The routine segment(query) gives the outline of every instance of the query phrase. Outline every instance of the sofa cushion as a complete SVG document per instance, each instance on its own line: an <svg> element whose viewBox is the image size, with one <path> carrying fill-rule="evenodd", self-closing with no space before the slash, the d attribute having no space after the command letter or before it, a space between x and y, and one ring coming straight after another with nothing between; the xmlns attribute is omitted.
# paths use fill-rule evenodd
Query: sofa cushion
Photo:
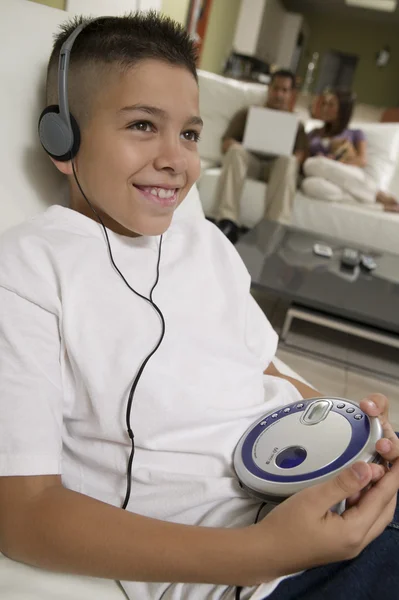
<svg viewBox="0 0 399 600"><path fill-rule="evenodd" d="M221 139L231 118L239 109L253 104L260 105L265 103L267 91L267 86L254 83L245 83L204 71L198 70L200 96L200 113L204 122L204 126L199 147L201 158L220 163L222 158L220 146Z"/></svg>
<svg viewBox="0 0 399 600"><path fill-rule="evenodd" d="M372 178L376 182L380 189L387 190L393 178L399 154L399 124L383 123L364 123L355 125L362 130L365 134L367 142L367 163L365 170Z"/></svg>
<svg viewBox="0 0 399 600"><path fill-rule="evenodd" d="M297 192L294 204L292 220L294 225L299 228L339 238L354 244L378 249L399 255L399 214L390 213L356 204L350 204L326 202L306 197L302 192Z"/></svg>
<svg viewBox="0 0 399 600"><path fill-rule="evenodd" d="M241 224L246 227L251 228L261 221L264 215L265 209L265 201L267 185L264 182L251 179L246 179L241 197L240 206ZM198 187L202 205L206 216L212 216L215 205L216 196L215 196L218 179L222 170L218 168L207 169L201 177L198 183Z"/></svg>
<svg viewBox="0 0 399 600"><path fill-rule="evenodd" d="M329 235L356 244L379 249L399 255L399 215L369 208L356 204L346 204L320 201L306 196L298 191L295 199L292 220L292 224L297 227L324 235ZM264 212L264 204L267 187L265 183L248 179L245 184L240 204L242 225L251 228L263 219ZM202 204L206 215L212 215L217 181L220 174L220 169L210 169L201 178L198 185Z"/></svg>

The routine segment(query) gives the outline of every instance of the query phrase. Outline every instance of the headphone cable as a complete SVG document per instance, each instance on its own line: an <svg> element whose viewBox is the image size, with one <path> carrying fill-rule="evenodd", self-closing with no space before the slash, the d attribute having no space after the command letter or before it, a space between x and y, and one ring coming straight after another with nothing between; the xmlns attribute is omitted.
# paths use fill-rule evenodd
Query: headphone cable
<svg viewBox="0 0 399 600"><path fill-rule="evenodd" d="M92 204L87 197L79 181L77 176L71 152L71 161L74 178L81 193L90 208L102 226L106 241L111 262L114 268L127 286L133 293L147 302L152 306L157 313L161 321L162 329L159 339L156 345L149 355L145 358L140 367L130 389L126 412L126 427L128 435L131 441L131 449L128 461L126 489L125 497L122 505L122 509L126 509L130 498L131 490L132 468L135 450L134 434L131 425L131 411L134 395L141 376L147 364L151 358L159 348L163 340L165 333L165 320L161 311L153 300L153 293L159 281L160 264L163 236L162 234L160 238L156 274L156 279L151 289L149 299L132 288L116 264L113 256L110 242L107 230L102 219Z"/></svg>

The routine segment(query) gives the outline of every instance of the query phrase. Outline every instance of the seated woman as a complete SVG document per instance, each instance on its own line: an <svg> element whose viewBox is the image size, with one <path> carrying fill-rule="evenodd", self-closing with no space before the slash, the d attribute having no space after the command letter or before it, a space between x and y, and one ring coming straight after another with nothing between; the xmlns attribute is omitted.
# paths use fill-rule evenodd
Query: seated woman
<svg viewBox="0 0 399 600"><path fill-rule="evenodd" d="M302 190L308 196L329 201L344 202L352 203L357 202L365 204L371 207L393 212L399 212L399 204L395 197L378 189L377 185L365 171L367 143L363 132L358 129L349 129L349 125L354 107L354 95L347 92L335 91L324 94L321 105L321 117L324 122L323 127L311 131L309 135L309 150L310 156L303 165L303 170L305 177L302 183Z"/></svg>

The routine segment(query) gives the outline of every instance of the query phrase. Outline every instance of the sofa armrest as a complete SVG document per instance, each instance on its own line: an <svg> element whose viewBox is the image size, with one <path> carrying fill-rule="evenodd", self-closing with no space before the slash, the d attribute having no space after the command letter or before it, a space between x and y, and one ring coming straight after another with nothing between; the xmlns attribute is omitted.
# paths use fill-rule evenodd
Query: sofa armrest
<svg viewBox="0 0 399 600"><path fill-rule="evenodd" d="M0 553L0 597L9 600L19 600L24 597L33 600L81 600L126 600L127 596L118 582L111 580L50 572L23 564L9 559Z"/></svg>

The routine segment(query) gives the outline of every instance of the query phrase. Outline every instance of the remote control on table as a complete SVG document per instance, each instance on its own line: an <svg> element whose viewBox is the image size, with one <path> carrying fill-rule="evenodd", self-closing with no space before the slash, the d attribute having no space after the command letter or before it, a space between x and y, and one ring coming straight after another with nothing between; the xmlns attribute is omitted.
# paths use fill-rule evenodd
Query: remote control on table
<svg viewBox="0 0 399 600"><path fill-rule="evenodd" d="M366 270L369 271L376 269L377 265L377 264L373 258L374 257L372 257L368 255L362 255L360 261L361 266Z"/></svg>
<svg viewBox="0 0 399 600"><path fill-rule="evenodd" d="M360 261L360 254L357 250L349 248L345 248L341 259L341 265L347 268L354 268L359 265Z"/></svg>

